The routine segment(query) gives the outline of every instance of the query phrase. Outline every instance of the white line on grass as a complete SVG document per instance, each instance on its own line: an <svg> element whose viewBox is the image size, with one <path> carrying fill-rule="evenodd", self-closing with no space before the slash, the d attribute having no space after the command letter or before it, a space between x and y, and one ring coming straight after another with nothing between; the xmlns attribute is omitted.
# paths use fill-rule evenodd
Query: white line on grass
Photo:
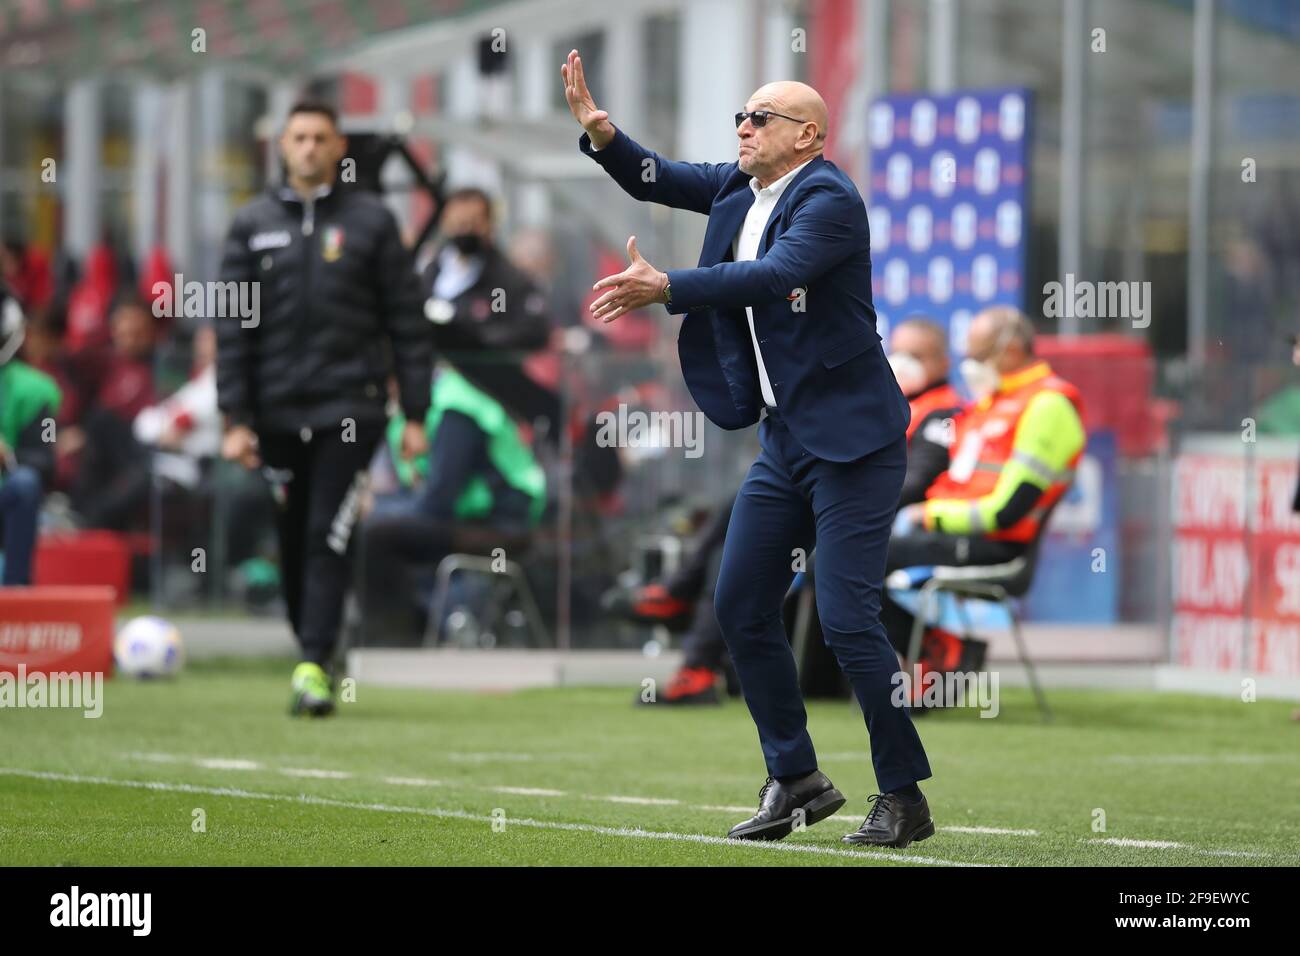
<svg viewBox="0 0 1300 956"><path fill-rule="evenodd" d="M1146 765L1153 764L1186 765L1210 765L1223 763L1252 765L1282 762L1289 763L1300 760L1300 754L1250 754L1246 753L1226 754L1164 754L1134 755L1120 754L1108 755L1103 758L1106 762Z"/></svg>
<svg viewBox="0 0 1300 956"><path fill-rule="evenodd" d="M437 787L446 785L442 781L424 778L420 778L396 776L386 776L381 778L382 782L393 785L408 786L420 786Z"/></svg>
<svg viewBox="0 0 1300 956"><path fill-rule="evenodd" d="M67 783L111 786L164 792L195 793L231 798L296 803L337 808L465 820L493 824L498 818L456 810L346 801L304 794L263 793L235 788L213 787L156 781L138 781L0 767L0 775ZM504 823L527 827L640 839L652 839L778 852L807 853L861 860L875 859L901 863L944 866L981 867L998 865L955 861L909 854L905 851L871 850L844 850L828 847L791 843L739 841L708 835L655 831L523 818L505 818Z"/></svg>
<svg viewBox="0 0 1300 956"><path fill-rule="evenodd" d="M1206 849L1176 841L1158 840L1147 840L1117 837L1109 838L1094 838L1080 839L1083 843L1095 845L1107 845L1132 848L1151 849L1180 849L1208 856L1251 857L1268 857L1269 853L1253 851L1225 850Z"/></svg>
<svg viewBox="0 0 1300 956"><path fill-rule="evenodd" d="M682 801L670 798L661 798L615 795L595 795L588 799L623 804L666 806L680 806Z"/></svg>
<svg viewBox="0 0 1300 956"><path fill-rule="evenodd" d="M262 764L256 761L240 759L214 758L201 758L194 761L196 765L207 769L230 770L257 770L262 769Z"/></svg>
<svg viewBox="0 0 1300 956"><path fill-rule="evenodd" d="M351 779L354 775L348 772L313 768L282 768L278 771L285 775L294 777L324 779Z"/></svg>
<svg viewBox="0 0 1300 956"><path fill-rule="evenodd" d="M698 811L753 814L751 807L688 804L676 799L625 795L603 795L575 794L559 789L518 786L477 784L462 781L452 784L444 781L413 777L386 776L378 778L384 783L406 786L458 786L465 789L513 795L557 798L561 797L625 805L672 806ZM208 769L238 770L272 769L255 760L240 758L193 758L170 754L129 752L122 756L159 763L189 762ZM1251 851L1211 850L1172 841L1138 840L1131 838L1097 838L1080 842L1146 849L1183 849L1203 855L1220 856L1261 857L1269 854ZM1029 829L955 825L938 827L939 832L1014 837L1037 837L1041 831ZM354 779L357 775L348 772L313 768L283 768L278 771L288 776L327 779ZM497 755L518 758L525 754ZM483 752L472 756L487 757Z"/></svg>
<svg viewBox="0 0 1300 956"><path fill-rule="evenodd" d="M1092 838L1083 841L1088 843L1151 849L1187 849L1186 845L1176 841L1154 840L1145 840L1129 838Z"/></svg>

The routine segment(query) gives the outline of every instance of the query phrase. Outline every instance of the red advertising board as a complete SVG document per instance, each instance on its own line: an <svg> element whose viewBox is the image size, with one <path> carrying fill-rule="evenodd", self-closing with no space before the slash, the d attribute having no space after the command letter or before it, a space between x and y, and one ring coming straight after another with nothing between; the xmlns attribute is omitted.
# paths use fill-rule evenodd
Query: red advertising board
<svg viewBox="0 0 1300 956"><path fill-rule="evenodd" d="M1175 663L1202 670L1233 671L1283 677L1300 675L1300 517L1291 510L1297 479L1296 444L1274 439L1247 442L1237 438L1203 438L1187 443L1176 461L1173 478L1172 632Z"/></svg>
<svg viewBox="0 0 1300 956"><path fill-rule="evenodd" d="M111 673L112 664L113 622L115 591L112 587L38 587L0 588L0 671L18 673L18 665L24 665L27 673L94 672Z"/></svg>

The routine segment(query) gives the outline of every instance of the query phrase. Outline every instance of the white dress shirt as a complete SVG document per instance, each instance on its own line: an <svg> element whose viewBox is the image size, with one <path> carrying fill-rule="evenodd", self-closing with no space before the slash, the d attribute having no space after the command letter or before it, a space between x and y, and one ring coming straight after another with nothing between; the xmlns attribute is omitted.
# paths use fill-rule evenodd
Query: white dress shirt
<svg viewBox="0 0 1300 956"><path fill-rule="evenodd" d="M739 234L733 242L733 256L736 262L755 260L763 233L781 195L792 180L811 159L799 165L765 188L759 186L757 178L751 178L750 187L755 195L755 200L748 212ZM776 401L770 380L764 364L756 334L752 308L747 306L746 311L759 374L762 398L769 407L776 407ZM592 152L599 150L591 143Z"/></svg>
<svg viewBox="0 0 1300 956"><path fill-rule="evenodd" d="M479 255L464 256L453 246L449 244L444 246L439 255L439 271L432 290L435 297L449 301L454 300L473 285L478 279L484 267L484 258Z"/></svg>
<svg viewBox="0 0 1300 956"><path fill-rule="evenodd" d="M756 178L751 178L750 187L756 196L733 246L735 262L756 260L761 238L778 201L785 189L802 168L808 164L809 160L793 169L765 188L760 187ZM756 334L752 308L747 306L746 311L758 369L762 397L768 406L776 407L776 399L764 363Z"/></svg>

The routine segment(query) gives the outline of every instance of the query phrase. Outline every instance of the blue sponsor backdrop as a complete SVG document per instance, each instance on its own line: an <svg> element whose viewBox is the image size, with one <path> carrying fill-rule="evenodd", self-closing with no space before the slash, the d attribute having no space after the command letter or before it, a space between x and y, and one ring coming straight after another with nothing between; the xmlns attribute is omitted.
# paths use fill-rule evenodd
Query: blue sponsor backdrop
<svg viewBox="0 0 1300 956"><path fill-rule="evenodd" d="M969 318L987 305L1005 303L1024 309L1027 232L1031 92L1021 88L959 91L948 95L900 94L877 99L868 110L868 134L871 145L870 203L874 303L881 320L879 332L887 340L890 325L916 312L928 315L948 330L950 350L958 356L964 351Z"/></svg>

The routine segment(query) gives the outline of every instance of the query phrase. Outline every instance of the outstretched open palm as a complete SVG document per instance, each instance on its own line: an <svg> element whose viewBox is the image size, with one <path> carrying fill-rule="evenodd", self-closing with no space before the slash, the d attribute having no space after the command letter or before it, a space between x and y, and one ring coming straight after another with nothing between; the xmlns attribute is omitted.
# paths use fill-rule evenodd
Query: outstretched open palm
<svg viewBox="0 0 1300 956"><path fill-rule="evenodd" d="M588 133L597 148L601 148L613 137L614 129L608 118L608 113L597 108L593 98L587 86L581 59L575 48L569 53L565 64L561 65L561 73L564 84L566 100L573 116Z"/></svg>

